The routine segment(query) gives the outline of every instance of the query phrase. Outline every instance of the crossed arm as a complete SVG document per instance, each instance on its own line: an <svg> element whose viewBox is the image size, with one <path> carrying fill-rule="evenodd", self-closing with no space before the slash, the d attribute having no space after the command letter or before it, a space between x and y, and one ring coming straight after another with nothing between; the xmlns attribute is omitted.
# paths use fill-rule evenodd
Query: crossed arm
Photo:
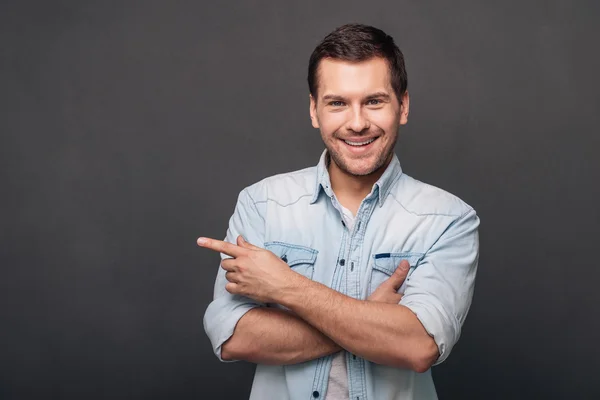
<svg viewBox="0 0 600 400"><path fill-rule="evenodd" d="M200 240L199 245L232 256L221 263L227 277L226 291L244 296L266 303L277 303L289 308L291 312L273 308L259 307L249 311L238 321L233 334L222 346L221 355L224 360L238 359L265 364L295 364L324 356L343 349L376 363L423 372L430 368L439 355L437 345L412 311L398 303L401 297L396 291L405 279L409 267L406 261L401 264L394 275L380 286L367 301L356 300L302 276L293 271L282 261L270 252L251 245L239 237L236 245L211 239Z"/></svg>
<svg viewBox="0 0 600 400"><path fill-rule="evenodd" d="M240 319L231 338L222 345L222 358L226 360L242 359L251 362L267 364L294 364L325 356L337 352L343 348L376 363L424 372L433 364L439 355L437 346L432 338L427 333L414 314L406 307L398 305L356 300L335 292L335 294L315 292L315 297L307 293L300 295L306 298L307 304L296 308L306 320L282 310L266 308L258 308L251 310ZM331 308L309 304L313 299L322 298L331 304ZM325 314L311 311L318 309L333 311Z"/></svg>

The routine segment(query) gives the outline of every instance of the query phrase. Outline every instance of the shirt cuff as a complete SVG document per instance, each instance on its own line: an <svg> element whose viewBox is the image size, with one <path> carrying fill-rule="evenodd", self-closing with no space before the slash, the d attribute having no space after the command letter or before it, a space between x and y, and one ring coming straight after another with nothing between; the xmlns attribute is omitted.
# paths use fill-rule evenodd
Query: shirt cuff
<svg viewBox="0 0 600 400"><path fill-rule="evenodd" d="M246 297L228 294L212 301L209 305L204 316L204 328L211 342L215 354L222 362L235 361L237 360L223 360L221 356L221 345L225 342L232 336L238 322L244 314L252 309L261 305Z"/></svg>
<svg viewBox="0 0 600 400"><path fill-rule="evenodd" d="M430 304L430 299L427 303L419 301L413 297L405 301L402 299L400 304L410 309L417 317L427 332L434 340L438 348L440 354L437 360L433 365L439 365L448 357L454 345L459 339L461 327L457 320L443 311L443 308L434 304Z"/></svg>

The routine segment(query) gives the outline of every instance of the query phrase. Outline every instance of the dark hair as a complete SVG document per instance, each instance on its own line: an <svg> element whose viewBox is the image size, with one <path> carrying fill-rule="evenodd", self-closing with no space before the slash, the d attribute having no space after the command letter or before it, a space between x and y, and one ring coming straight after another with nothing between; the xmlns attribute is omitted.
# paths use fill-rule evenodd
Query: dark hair
<svg viewBox="0 0 600 400"><path fill-rule="evenodd" d="M359 24L346 24L336 29L325 37L312 53L310 58L308 72L308 82L310 94L317 100L316 96L318 84L317 72L321 60L325 58L336 59L353 62L365 61L374 57L380 57L386 60L389 66L392 87L400 103L407 88L407 75L404 62L404 56L394 42L393 38L381 30L370 26Z"/></svg>

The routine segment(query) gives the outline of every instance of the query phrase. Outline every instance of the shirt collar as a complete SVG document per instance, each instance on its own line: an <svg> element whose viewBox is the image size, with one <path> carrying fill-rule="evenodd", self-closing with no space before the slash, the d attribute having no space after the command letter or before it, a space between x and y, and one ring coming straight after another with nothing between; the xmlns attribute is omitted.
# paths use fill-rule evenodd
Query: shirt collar
<svg viewBox="0 0 600 400"><path fill-rule="evenodd" d="M402 169L398 157L394 153L393 158L382 175L376 183L375 183L371 192L367 197L370 197L374 195L375 191L377 192L379 206L381 207L396 181L399 179L402 174ZM314 193L310 203L313 204L317 201L321 191L325 192L327 196L332 197L333 195L330 179L327 167L329 160L329 156L326 149L324 150L318 163Z"/></svg>

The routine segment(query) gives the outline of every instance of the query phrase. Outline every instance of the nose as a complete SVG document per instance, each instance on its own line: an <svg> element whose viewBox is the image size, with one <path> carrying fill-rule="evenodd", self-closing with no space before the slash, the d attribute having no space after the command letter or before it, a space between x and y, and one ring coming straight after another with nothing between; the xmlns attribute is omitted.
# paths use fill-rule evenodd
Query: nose
<svg viewBox="0 0 600 400"><path fill-rule="evenodd" d="M363 112L362 107L355 107L351 110L351 114L347 124L347 128L357 133L359 133L365 130L368 130L370 126L370 122L366 117Z"/></svg>

